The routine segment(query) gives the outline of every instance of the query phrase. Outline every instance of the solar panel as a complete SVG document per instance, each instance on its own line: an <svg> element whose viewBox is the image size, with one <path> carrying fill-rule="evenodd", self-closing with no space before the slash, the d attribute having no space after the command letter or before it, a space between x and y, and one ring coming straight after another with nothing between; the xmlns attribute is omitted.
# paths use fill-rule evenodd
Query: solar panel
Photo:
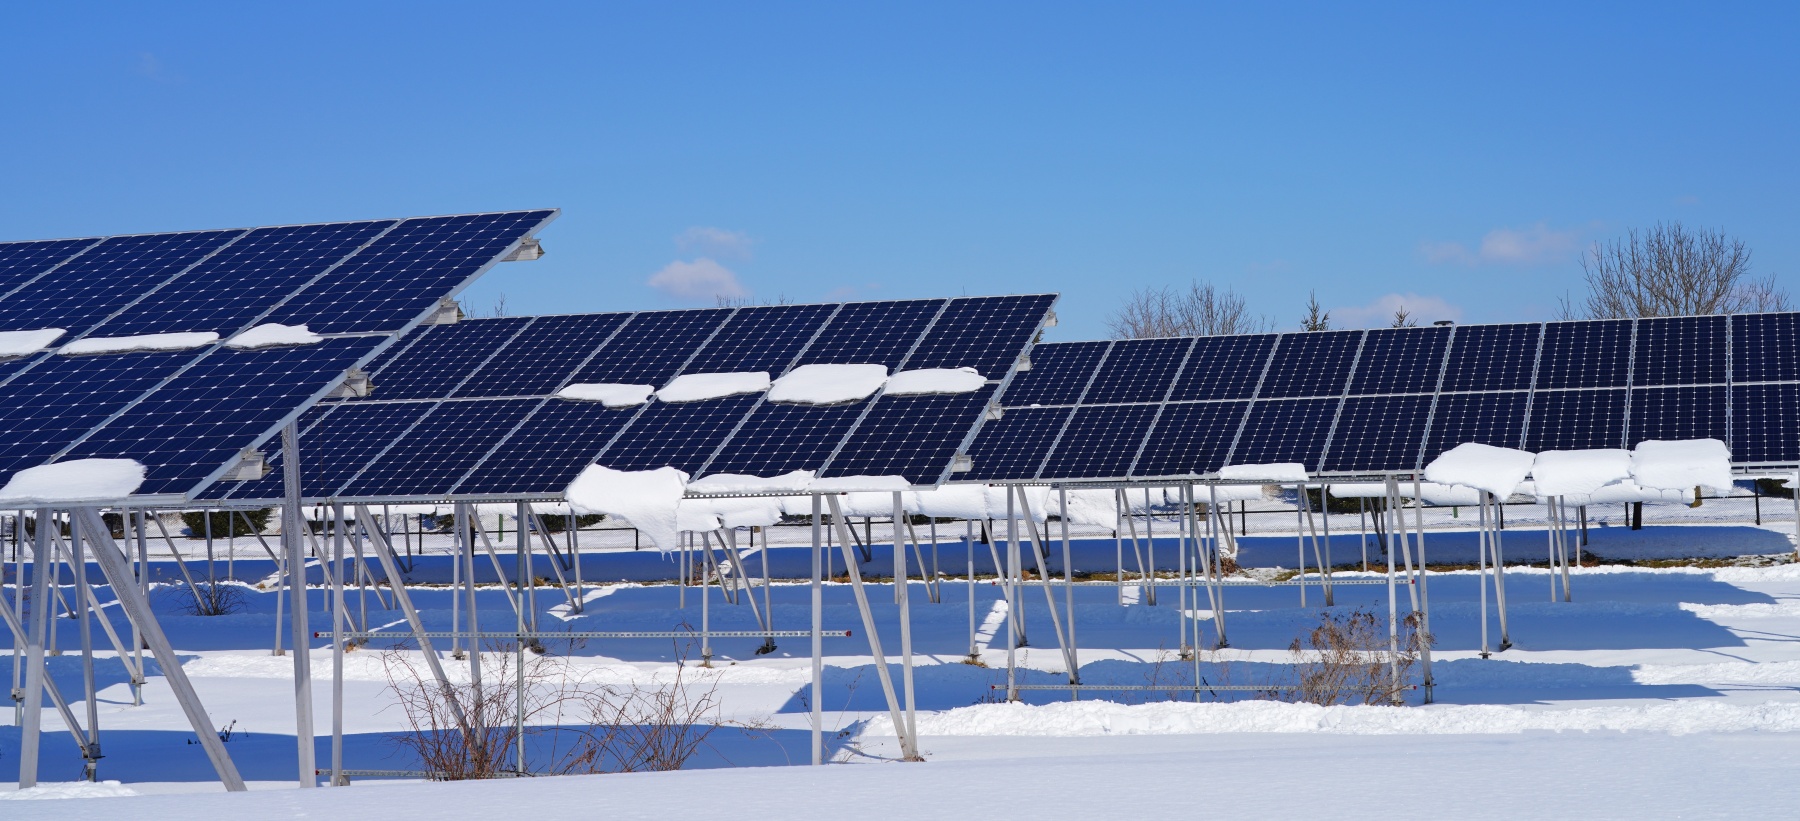
<svg viewBox="0 0 1800 821"><path fill-rule="evenodd" d="M1631 391L1627 443L1632 446L1644 440L1672 440L1712 438L1727 442L1730 438L1729 388L1722 385L1636 389Z"/></svg>
<svg viewBox="0 0 1800 821"><path fill-rule="evenodd" d="M1310 470L1317 470L1340 399L1273 400L1259 400L1252 405L1230 457L1230 464L1303 463Z"/></svg>
<svg viewBox="0 0 1800 821"><path fill-rule="evenodd" d="M1522 444L1529 393L1521 392L1449 394L1440 395L1434 405L1420 464L1427 464L1438 455L1459 444L1472 442L1500 447L1517 448Z"/></svg>
<svg viewBox="0 0 1800 821"><path fill-rule="evenodd" d="M1317 396L1336 396L1344 391L1351 366L1357 355L1364 331L1327 331L1283 335L1276 349L1258 395L1262 398Z"/></svg>
<svg viewBox="0 0 1800 821"><path fill-rule="evenodd" d="M1455 330L1441 391L1497 391L1530 389L1543 328L1540 323L1515 325L1458 326Z"/></svg>
<svg viewBox="0 0 1800 821"><path fill-rule="evenodd" d="M1744 383L1800 380L1800 313L1739 315L1731 317L1731 339L1732 383Z"/></svg>
<svg viewBox="0 0 1800 821"><path fill-rule="evenodd" d="M1059 432L1064 428L1074 409L1069 407L1027 407L1006 410L1003 418L985 423L971 447L972 469L964 478L980 481L996 481L1030 479L1038 475L1040 467Z"/></svg>
<svg viewBox="0 0 1800 821"><path fill-rule="evenodd" d="M1695 384L1724 384L1728 378L1728 318L1724 316L1659 318L1638 320L1631 382L1635 386Z"/></svg>
<svg viewBox="0 0 1800 821"><path fill-rule="evenodd" d="M331 483L305 482L322 497L373 499L510 497L558 493L589 463L626 471L676 467L696 478L725 472L767 476L808 469L826 476L901 476L920 486L942 482L1001 387L1049 316L1053 298L1034 295L826 305L789 305L579 316L471 320L430 329L371 365L375 388L369 397L328 402L327 406L429 405L436 408L395 433L390 425L366 425L390 441L361 459L372 466ZM914 358L932 348L930 367L995 367L990 384L965 395L889 396L831 406L772 404L760 393L681 403L656 401L617 410L552 397L557 389L572 381L663 385L680 374L762 370L775 375L820 360L859 362L862 354L898 370L919 367ZM302 435L329 440L373 434L336 429L336 414L327 414ZM975 360L955 355L961 339L971 342ZM1008 345L974 337L1007 334Z"/></svg>
<svg viewBox="0 0 1800 821"><path fill-rule="evenodd" d="M1253 395L1267 365L1270 352L1275 348L1276 334L1202 337L1196 339L1185 365L1168 401L1247 399Z"/></svg>
<svg viewBox="0 0 1800 821"><path fill-rule="evenodd" d="M1736 463L1765 463L1792 464L1800 460L1800 383L1734 385L1731 390L1731 450Z"/></svg>
<svg viewBox="0 0 1800 821"><path fill-rule="evenodd" d="M0 330L65 329L59 344L83 338L210 332L227 339L256 324L302 324L327 337L316 344L249 350L214 343L172 352L131 352L72 356L46 351L0 364L0 380L9 401L0 411L0 482L17 470L64 459L109 457L136 458L148 468L139 496L195 498L218 480L244 449L259 447L341 381L347 371L369 362L400 333L436 314L438 306L556 216L554 210L0 244Z"/></svg>
<svg viewBox="0 0 1800 821"><path fill-rule="evenodd" d="M1085 404L1160 402L1169 393L1173 379L1179 373L1194 340L1184 338L1116 341L1082 400Z"/></svg>
<svg viewBox="0 0 1800 821"><path fill-rule="evenodd" d="M1123 477L1127 475L1155 416L1157 405L1084 406L1077 410L1055 445L1043 469L1043 474L1062 478L1102 478Z"/></svg>
<svg viewBox="0 0 1800 821"><path fill-rule="evenodd" d="M1227 401L1171 404L1164 407L1142 447L1131 473L1135 477L1196 475L1215 471L1224 465L1250 403L1246 401Z"/></svg>
<svg viewBox="0 0 1800 821"><path fill-rule="evenodd" d="M1351 382L1350 393L1356 395L1371 394L1428 393L1436 391L1450 335L1450 329L1434 327L1372 330L1368 333Z"/></svg>
<svg viewBox="0 0 1800 821"><path fill-rule="evenodd" d="M1417 467L1418 454L1434 397L1426 395L1352 397L1346 400L1339 414L1321 470L1339 472L1374 472Z"/></svg>
<svg viewBox="0 0 1800 821"><path fill-rule="evenodd" d="M1540 389L1599 387L1620 387L1628 385L1633 324L1629 319L1548 323L1545 327L1543 352L1539 358L1535 388Z"/></svg>
<svg viewBox="0 0 1800 821"><path fill-rule="evenodd" d="M1033 349L1030 370L1017 375L1003 396L1003 404L1007 407L1027 407L1040 404L1074 404L1093 376L1094 370L1106 353L1111 343L1101 342L1080 342L1039 346Z"/></svg>
<svg viewBox="0 0 1800 821"><path fill-rule="evenodd" d="M1533 393L1530 415L1524 449L1535 452L1545 450L1568 450L1624 447L1625 429L1626 391L1621 389L1608 390L1540 391Z"/></svg>

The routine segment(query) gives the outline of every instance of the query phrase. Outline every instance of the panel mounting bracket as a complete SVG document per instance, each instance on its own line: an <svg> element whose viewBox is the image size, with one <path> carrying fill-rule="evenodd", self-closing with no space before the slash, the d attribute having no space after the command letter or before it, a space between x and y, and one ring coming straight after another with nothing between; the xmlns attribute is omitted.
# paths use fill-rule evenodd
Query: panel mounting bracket
<svg viewBox="0 0 1800 821"><path fill-rule="evenodd" d="M453 298L445 297L440 299L439 303L435 311L423 321L420 325L445 325L458 323L462 317L462 312L459 303Z"/></svg>
<svg viewBox="0 0 1800 821"><path fill-rule="evenodd" d="M363 398L369 396L375 385L370 381L368 373L359 368L351 368L345 375L340 385L329 394L329 398Z"/></svg>
<svg viewBox="0 0 1800 821"><path fill-rule="evenodd" d="M530 261L539 259L544 255L544 251L539 240L533 236L521 240L519 247L502 259L501 262Z"/></svg>
<svg viewBox="0 0 1800 821"><path fill-rule="evenodd" d="M221 478L226 481L246 482L260 480L268 474L269 466L266 457L261 451L254 448L246 448L239 455L236 463L231 466Z"/></svg>

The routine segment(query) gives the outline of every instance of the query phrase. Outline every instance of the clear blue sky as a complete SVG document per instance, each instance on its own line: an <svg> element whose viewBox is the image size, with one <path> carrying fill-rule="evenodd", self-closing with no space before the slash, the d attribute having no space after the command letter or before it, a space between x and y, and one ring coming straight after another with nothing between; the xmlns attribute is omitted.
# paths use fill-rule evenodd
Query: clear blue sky
<svg viewBox="0 0 1800 821"><path fill-rule="evenodd" d="M10 4L0 11L0 240L557 206L565 215L542 236L550 255L538 263L501 266L469 294L478 307L505 293L510 313L597 311L709 304L719 288L802 301L1061 291L1059 340L1103 336L1105 315L1133 288L1206 278L1244 293L1254 308L1294 327L1309 289L1351 324L1372 324L1397 294L1425 318L1495 321L1545 319L1576 278L1579 249L1631 227L1672 219L1729 230L1751 245L1756 265L1800 293L1800 13L1788 4L1513 4L1325 5L841 3L445 4Z"/></svg>

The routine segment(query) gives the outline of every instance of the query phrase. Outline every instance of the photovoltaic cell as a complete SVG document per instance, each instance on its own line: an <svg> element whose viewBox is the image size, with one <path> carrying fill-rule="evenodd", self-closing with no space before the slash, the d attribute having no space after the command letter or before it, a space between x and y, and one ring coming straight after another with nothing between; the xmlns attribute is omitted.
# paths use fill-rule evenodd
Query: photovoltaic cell
<svg viewBox="0 0 1800 821"><path fill-rule="evenodd" d="M1632 380L1633 386L1724 383L1728 378L1727 355L1728 318L1723 316L1656 318L1638 320Z"/></svg>
<svg viewBox="0 0 1800 821"><path fill-rule="evenodd" d="M1003 419L986 421L970 450L974 469L963 477L978 481L1034 478L1056 436L1074 410L1067 407L1028 408L1006 409Z"/></svg>
<svg viewBox="0 0 1800 821"><path fill-rule="evenodd" d="M1631 394L1627 444L1633 448L1640 441L1710 438L1729 441L1727 409L1730 391L1724 386L1716 386L1634 389Z"/></svg>
<svg viewBox="0 0 1800 821"><path fill-rule="evenodd" d="M1184 338L1124 340L1115 342L1082 400L1084 404L1160 402L1169 391L1171 383L1180 370L1193 340Z"/></svg>
<svg viewBox="0 0 1800 821"><path fill-rule="evenodd" d="M1169 401L1247 399L1251 397L1275 344L1276 336L1271 334L1257 335L1215 336L1197 338L1188 359Z"/></svg>
<svg viewBox="0 0 1800 821"><path fill-rule="evenodd" d="M914 300L887 302L851 303L842 306L803 355L798 364L883 364L892 369L897 369L945 304L945 300Z"/></svg>
<svg viewBox="0 0 1800 821"><path fill-rule="evenodd" d="M1800 380L1800 313L1736 315L1732 317L1732 382L1739 383Z"/></svg>
<svg viewBox="0 0 1800 821"><path fill-rule="evenodd" d="M1533 397L1525 449L1535 452L1545 450L1567 450L1624 447L1626 390L1578 390L1573 391L1537 391Z"/></svg>
<svg viewBox="0 0 1800 821"><path fill-rule="evenodd" d="M1033 349L1031 356L1031 370L1016 374L1002 398L1002 404L1008 408L1036 405L1075 404L1112 342L1083 342L1039 346Z"/></svg>
<svg viewBox="0 0 1800 821"><path fill-rule="evenodd" d="M497 320L433 326L420 330L421 338L409 345L404 357L377 364L370 377L376 387L370 399L393 400L445 397L460 384L477 374L479 366L493 357L499 348L523 329L530 320L526 318L506 318Z"/></svg>
<svg viewBox="0 0 1800 821"><path fill-rule="evenodd" d="M1535 386L1538 390L1563 388L1620 387L1627 385L1631 347L1632 322L1628 320L1549 322L1545 327L1543 352L1540 358Z"/></svg>
<svg viewBox="0 0 1800 821"><path fill-rule="evenodd" d="M724 325L693 361L684 369L685 373L749 372L768 372L772 378L780 376L834 311L833 305L796 305L740 308Z"/></svg>
<svg viewBox="0 0 1800 821"><path fill-rule="evenodd" d="M1752 463L1793 463L1800 460L1800 383L1733 385L1732 390L1732 406L1733 410L1731 448L1734 461Z"/></svg>
<svg viewBox="0 0 1800 821"><path fill-rule="evenodd" d="M1230 456L1230 464L1260 464L1297 462L1305 465L1310 472L1318 470L1327 436L1339 403L1338 398L1296 400L1258 401L1251 406L1245 426Z"/></svg>
<svg viewBox="0 0 1800 821"><path fill-rule="evenodd" d="M849 440L821 473L827 477L901 475L917 485L937 484L964 440L993 398L992 386L968 394L883 397L877 400Z"/></svg>
<svg viewBox="0 0 1800 821"><path fill-rule="evenodd" d="M1258 396L1264 398L1311 396L1334 396L1342 393L1364 332L1360 331L1329 331L1323 332L1285 334L1276 349Z"/></svg>
<svg viewBox="0 0 1800 821"><path fill-rule="evenodd" d="M549 395L563 386L588 359L625 321L629 314L609 314L537 317L506 342L491 359L449 395L457 397L495 397ZM449 325L453 328L489 322Z"/></svg>
<svg viewBox="0 0 1800 821"><path fill-rule="evenodd" d="M1494 391L1525 390L1532 387L1533 368L1537 358L1542 325L1535 324L1462 326L1455 329L1449 360L1440 390L1447 392L1458 391Z"/></svg>
<svg viewBox="0 0 1800 821"><path fill-rule="evenodd" d="M1383 394L1428 393L1436 390L1450 336L1449 328L1426 328L1384 329L1368 331L1349 390L1351 394Z"/></svg>
<svg viewBox="0 0 1800 821"><path fill-rule="evenodd" d="M1131 473L1141 477L1196 475L1214 471L1223 466L1249 403L1244 401L1169 404L1164 407Z"/></svg>
<svg viewBox="0 0 1800 821"><path fill-rule="evenodd" d="M1129 471L1157 410L1156 405L1125 405L1119 406L1084 407L1078 409L1046 462L1041 475L1062 479L1124 477Z"/></svg>
<svg viewBox="0 0 1800 821"><path fill-rule="evenodd" d="M1498 447L1519 448L1524 430L1529 393L1521 391L1500 393L1443 394L1438 397L1432 416L1421 464L1427 464L1445 451L1465 442L1474 442Z"/></svg>
<svg viewBox="0 0 1800 821"><path fill-rule="evenodd" d="M1020 352L1030 343L1055 299L1054 294L1016 297L969 297L953 299L905 364L907 369L971 367L990 379L998 379L1012 368Z"/></svg>
<svg viewBox="0 0 1800 821"><path fill-rule="evenodd" d="M1352 397L1346 400L1340 413L1322 469L1326 471L1387 471L1419 467L1417 460L1433 399L1430 395Z"/></svg>

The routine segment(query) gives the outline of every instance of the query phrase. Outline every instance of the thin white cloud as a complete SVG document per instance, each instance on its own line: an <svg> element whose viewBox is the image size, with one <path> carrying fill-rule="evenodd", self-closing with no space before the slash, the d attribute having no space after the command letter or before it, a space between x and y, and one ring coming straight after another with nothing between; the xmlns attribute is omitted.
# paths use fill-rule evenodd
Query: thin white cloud
<svg viewBox="0 0 1800 821"><path fill-rule="evenodd" d="M679 260L672 262L651 276L646 284L668 294L684 299L709 300L721 297L732 298L741 298L749 295L749 291L739 282L735 273L712 259L701 257L690 262Z"/></svg>
<svg viewBox="0 0 1800 821"><path fill-rule="evenodd" d="M1524 229L1499 228L1489 231L1474 249L1455 241L1421 243L1419 251L1428 263L1470 266L1491 264L1519 266L1548 264L1565 261L1576 253L1581 232L1573 230L1553 230L1542 222Z"/></svg>
<svg viewBox="0 0 1800 821"><path fill-rule="evenodd" d="M1409 293L1387 293L1363 305L1330 308L1333 326L1342 328L1389 327L1396 312L1402 308L1408 311L1411 318L1423 327L1439 320L1460 320L1463 314L1462 308L1439 297Z"/></svg>
<svg viewBox="0 0 1800 821"><path fill-rule="evenodd" d="M755 240L745 232L728 230L714 227L695 226L688 228L674 238L677 248L683 252L729 259L747 260L752 257Z"/></svg>

